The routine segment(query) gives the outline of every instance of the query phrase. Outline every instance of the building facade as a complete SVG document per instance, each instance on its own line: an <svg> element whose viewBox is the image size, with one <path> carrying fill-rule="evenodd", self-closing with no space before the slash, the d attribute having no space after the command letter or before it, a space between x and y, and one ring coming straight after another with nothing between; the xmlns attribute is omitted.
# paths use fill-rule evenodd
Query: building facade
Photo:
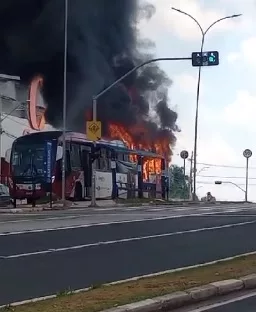
<svg viewBox="0 0 256 312"><path fill-rule="evenodd" d="M18 77L0 74L0 133L1 137L0 144L0 151L1 157L5 157L6 150L10 148L14 139L26 133L36 131L33 129L31 129L31 124L29 121L29 110L30 100L29 102L30 85L23 84ZM40 92L38 92L36 102L36 116L39 117L44 113L45 109L43 98ZM53 128L46 124L44 130L50 130Z"/></svg>

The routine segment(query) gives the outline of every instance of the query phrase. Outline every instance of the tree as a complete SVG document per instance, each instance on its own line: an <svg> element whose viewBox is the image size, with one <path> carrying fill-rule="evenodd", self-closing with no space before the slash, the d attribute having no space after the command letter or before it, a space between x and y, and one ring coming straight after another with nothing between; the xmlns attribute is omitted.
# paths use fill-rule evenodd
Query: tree
<svg viewBox="0 0 256 312"><path fill-rule="evenodd" d="M189 178L187 174L185 177L185 182L184 179L184 168L176 165L172 165L170 168L170 196L171 198L184 199L189 199L190 191Z"/></svg>

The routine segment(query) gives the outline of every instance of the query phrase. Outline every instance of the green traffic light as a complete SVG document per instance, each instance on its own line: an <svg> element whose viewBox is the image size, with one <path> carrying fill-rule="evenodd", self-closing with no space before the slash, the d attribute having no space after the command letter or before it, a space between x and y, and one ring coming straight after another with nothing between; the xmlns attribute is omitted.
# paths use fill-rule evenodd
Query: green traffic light
<svg viewBox="0 0 256 312"><path fill-rule="evenodd" d="M215 61L215 57L214 56L210 56L209 58L209 62L214 62Z"/></svg>
<svg viewBox="0 0 256 312"><path fill-rule="evenodd" d="M219 65L219 55L218 51L210 51L206 52L192 52L192 66L197 66L195 67L202 66L214 66Z"/></svg>

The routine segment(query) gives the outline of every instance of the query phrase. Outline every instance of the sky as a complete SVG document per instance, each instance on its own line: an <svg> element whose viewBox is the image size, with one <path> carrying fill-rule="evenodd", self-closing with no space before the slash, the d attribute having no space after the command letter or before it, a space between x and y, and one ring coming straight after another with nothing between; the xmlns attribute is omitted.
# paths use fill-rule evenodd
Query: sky
<svg viewBox="0 0 256 312"><path fill-rule="evenodd" d="M156 12L150 20L143 20L139 26L141 36L149 38L156 43L153 51L157 57L190 57L192 52L200 50L201 33L195 22L188 17L172 10L171 7L176 7L194 16L205 30L213 22L222 17L235 14L244 14L241 17L220 22L210 30L205 39L205 51L218 50L220 55L220 65L212 67L203 67L201 79L201 90L199 104L199 117L197 167L198 171L197 180L197 192L200 198L210 191L219 200L244 200L244 192L230 183L234 183L243 189L245 188L245 159L243 155L243 150L248 148L252 150L253 154L249 161L249 185L248 200L256 201L256 150L253 145L256 134L256 125L254 121L256 114L256 89L254 85L254 74L256 70L256 59L254 55L256 50L256 24L252 22L256 14L256 0L146 0L155 5ZM173 150L174 155L171 163L181 165L184 164L179 155L182 150L187 150L190 156L193 149L194 137L194 125L196 101L196 91L198 68L192 66L190 61L170 61L160 63L161 68L167 73L173 83L169 90L169 106L178 113L178 125L181 129L181 133L177 133L177 142ZM17 136L21 135L21 128L29 128L27 121L12 117L6 118L3 122L3 128L7 132ZM3 135L3 146L10 147L13 139L7 135ZM213 184L217 179L227 183L220 185ZM189 161L185 170L189 173Z"/></svg>
<svg viewBox="0 0 256 312"><path fill-rule="evenodd" d="M246 161L243 155L243 151L248 148L252 150L253 154L249 161L249 179L248 200L256 201L256 150L254 146L256 131L256 92L254 75L256 71L256 24L252 22L256 15L256 0L148 0L155 5L156 13L150 20L145 20L140 23L141 36L152 39L155 43L155 53L157 57L190 57L192 51L200 51L201 34L199 28L193 20L183 14L173 11L170 7L175 7L188 13L195 17L204 29L219 18L235 14L244 14L240 17L223 21L214 26L206 35L204 51L218 50L220 57L220 65L213 67L203 67L201 79L201 91L199 103L199 114L197 168L197 192L200 198L210 191L219 200L244 200L244 192L229 182L236 184L243 189L245 188L245 167ZM161 66L166 72L173 83L169 91L170 105L178 114L178 124L182 131L177 134L177 142L174 148L173 164L184 164L179 155L182 150L188 150L190 155L194 145L194 127L196 100L196 89L198 73L198 68L192 66L190 61L161 62ZM221 185L214 185L215 180L226 181ZM189 171L189 161L185 169Z"/></svg>

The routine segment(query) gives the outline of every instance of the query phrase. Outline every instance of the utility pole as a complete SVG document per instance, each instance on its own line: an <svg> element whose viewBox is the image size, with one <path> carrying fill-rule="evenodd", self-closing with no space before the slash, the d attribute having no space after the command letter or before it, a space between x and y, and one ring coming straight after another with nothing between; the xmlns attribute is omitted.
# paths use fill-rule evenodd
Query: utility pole
<svg viewBox="0 0 256 312"><path fill-rule="evenodd" d="M0 94L0 183L2 183L2 135L3 131L2 126L2 109L3 107L2 98Z"/></svg>
<svg viewBox="0 0 256 312"><path fill-rule="evenodd" d="M193 189L193 150L191 153L191 158L189 159L190 161L190 199L192 199Z"/></svg>
<svg viewBox="0 0 256 312"><path fill-rule="evenodd" d="M91 202L90 207L97 207L96 198L96 157L94 157L92 161L92 172L91 195ZM97 122L97 99L93 98L93 121L96 122ZM94 152L95 154L96 146L96 141L94 141Z"/></svg>
<svg viewBox="0 0 256 312"><path fill-rule="evenodd" d="M67 107L67 53L68 45L67 47L68 41L67 43L68 21L68 0L65 0L64 5L64 48L63 46L64 52L64 58L63 63L64 61L63 80L63 125L62 136L63 144L62 149L63 147L62 166L62 184L61 189L63 206L65 206L65 202L66 198L65 195L66 185L65 181L66 175L66 129Z"/></svg>

